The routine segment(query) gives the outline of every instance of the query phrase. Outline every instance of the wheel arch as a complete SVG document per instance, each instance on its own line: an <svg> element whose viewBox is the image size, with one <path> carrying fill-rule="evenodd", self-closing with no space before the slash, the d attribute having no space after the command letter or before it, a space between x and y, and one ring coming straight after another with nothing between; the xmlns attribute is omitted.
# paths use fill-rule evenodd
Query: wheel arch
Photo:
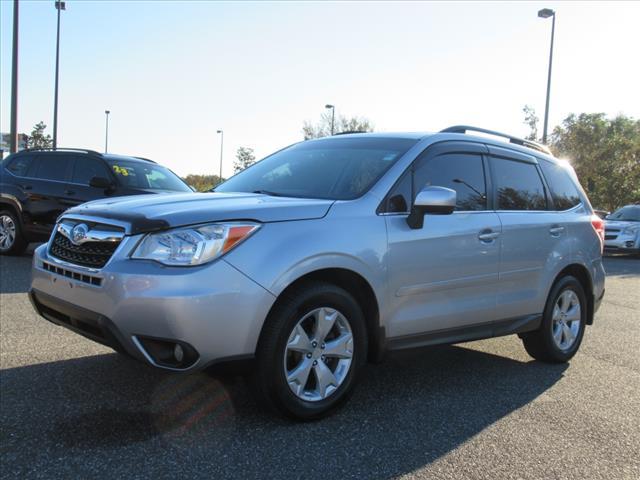
<svg viewBox="0 0 640 480"><path fill-rule="evenodd" d="M587 319L586 323L589 325L593 324L594 314L594 303L593 282L590 274L588 270L584 265L578 263L574 263L564 267L556 276L549 290L550 291L557 282L562 278L566 276L573 276L578 280L584 289L587 300Z"/></svg>
<svg viewBox="0 0 640 480"><path fill-rule="evenodd" d="M356 300L362 309L365 319L368 337L368 360L374 362L380 361L384 352L385 338L384 328L380 326L380 307L373 288L363 276L352 270L344 268L322 268L304 274L293 281L280 293L269 311L267 320L281 300L288 294L306 283L323 282L335 285L350 293Z"/></svg>

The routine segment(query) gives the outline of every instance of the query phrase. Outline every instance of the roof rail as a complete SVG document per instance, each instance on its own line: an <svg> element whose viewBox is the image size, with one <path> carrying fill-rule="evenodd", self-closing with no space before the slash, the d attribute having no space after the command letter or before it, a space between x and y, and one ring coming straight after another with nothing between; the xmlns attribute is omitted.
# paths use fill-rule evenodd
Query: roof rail
<svg viewBox="0 0 640 480"><path fill-rule="evenodd" d="M440 133L460 133L464 134L468 131L478 132L492 135L508 139L510 144L512 143L539 151L543 153L551 155L551 151L546 146L530 140L526 140L503 133L487 129L465 125L458 125L446 128L440 131Z"/></svg>
<svg viewBox="0 0 640 480"><path fill-rule="evenodd" d="M352 130L348 131L343 131L333 134L333 136L342 135L353 134L370 133L370 132L359 131L355 130Z"/></svg>
<svg viewBox="0 0 640 480"><path fill-rule="evenodd" d="M93 150L80 148L73 148L59 147L55 148L51 147L37 147L35 148L27 148L19 151L22 152L47 151L62 151L81 152L88 153L96 155L102 155L101 153Z"/></svg>

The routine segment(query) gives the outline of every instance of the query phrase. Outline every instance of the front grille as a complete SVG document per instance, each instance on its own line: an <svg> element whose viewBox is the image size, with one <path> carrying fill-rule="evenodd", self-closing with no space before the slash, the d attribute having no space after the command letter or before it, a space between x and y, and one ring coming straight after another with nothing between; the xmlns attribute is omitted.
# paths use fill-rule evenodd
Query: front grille
<svg viewBox="0 0 640 480"><path fill-rule="evenodd" d="M610 235L605 235L605 240L615 240L617 238L617 234L608 234Z"/></svg>
<svg viewBox="0 0 640 480"><path fill-rule="evenodd" d="M93 268L102 268L109 260L118 246L120 242L89 242L79 245L75 245L68 239L59 232L56 232L50 248L50 254L57 258L73 264Z"/></svg>

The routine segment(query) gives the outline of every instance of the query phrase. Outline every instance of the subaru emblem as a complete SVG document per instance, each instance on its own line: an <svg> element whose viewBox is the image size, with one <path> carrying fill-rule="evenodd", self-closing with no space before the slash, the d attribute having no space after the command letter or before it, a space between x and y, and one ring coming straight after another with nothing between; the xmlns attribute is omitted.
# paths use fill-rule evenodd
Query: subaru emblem
<svg viewBox="0 0 640 480"><path fill-rule="evenodd" d="M72 228L71 232L71 236L70 241L75 245L79 245L83 243L87 236L88 230L88 225L80 223Z"/></svg>

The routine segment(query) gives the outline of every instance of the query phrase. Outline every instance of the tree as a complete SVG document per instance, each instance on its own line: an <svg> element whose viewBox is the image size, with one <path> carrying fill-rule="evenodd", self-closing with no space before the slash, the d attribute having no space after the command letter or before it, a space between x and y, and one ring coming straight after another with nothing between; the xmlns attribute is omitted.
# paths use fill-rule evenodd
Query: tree
<svg viewBox="0 0 640 480"><path fill-rule="evenodd" d="M193 187L198 191L203 192L211 190L214 187L221 183L225 179L220 179L220 177L216 175L210 175L190 174L183 178L183 179L187 184Z"/></svg>
<svg viewBox="0 0 640 480"><path fill-rule="evenodd" d="M373 132L373 124L369 119L362 117L346 117L342 115L338 115L334 120L334 133L349 132ZM305 121L302 129L305 140L324 137L331 135L331 129L332 115L329 111L322 113L320 120L317 124L313 124L309 121Z"/></svg>
<svg viewBox="0 0 640 480"><path fill-rule="evenodd" d="M234 173L236 173L245 169L255 163L254 149L245 147L240 147L237 151L236 158L233 165Z"/></svg>
<svg viewBox="0 0 640 480"><path fill-rule="evenodd" d="M525 116L524 122L529 128L530 132L525 138L526 140L539 141L538 136L538 125L539 119L536 113L534 108L526 104L523 108L523 112Z"/></svg>
<svg viewBox="0 0 640 480"><path fill-rule="evenodd" d="M640 201L640 121L620 114L612 119L607 119L604 113L583 114L578 115L572 114L553 130L551 138L551 149L558 158L567 158L573 166L594 207L614 210L623 205Z"/></svg>
<svg viewBox="0 0 640 480"><path fill-rule="evenodd" d="M32 132L27 138L27 148L51 148L53 144L52 139L50 135L44 133L46 126L42 121L34 125Z"/></svg>

